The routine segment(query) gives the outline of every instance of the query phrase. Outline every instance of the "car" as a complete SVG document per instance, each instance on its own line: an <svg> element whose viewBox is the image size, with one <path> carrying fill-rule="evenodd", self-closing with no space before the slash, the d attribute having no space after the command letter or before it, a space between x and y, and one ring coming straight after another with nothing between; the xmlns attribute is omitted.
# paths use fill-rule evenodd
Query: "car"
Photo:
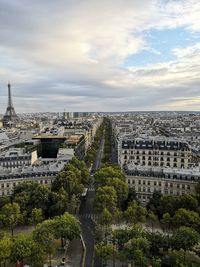
<svg viewBox="0 0 200 267"><path fill-rule="evenodd" d="M85 199L87 195L88 189L89 188L84 188L82 195L82 198Z"/></svg>

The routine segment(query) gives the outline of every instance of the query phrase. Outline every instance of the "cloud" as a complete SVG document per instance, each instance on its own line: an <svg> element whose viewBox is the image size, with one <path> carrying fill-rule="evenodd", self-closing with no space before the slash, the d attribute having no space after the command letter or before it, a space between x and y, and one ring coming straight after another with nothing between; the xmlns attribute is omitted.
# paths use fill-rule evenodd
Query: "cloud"
<svg viewBox="0 0 200 267"><path fill-rule="evenodd" d="M165 29L183 27L196 35L200 30L200 8L197 0L173 0L168 1L160 0L103 0L99 1L89 0L61 0L57 1L51 0L29 0L0 0L0 81L1 107L0 112L4 112L6 103L2 106L6 98L6 82L10 79L14 85L13 92L16 109L20 111L48 110L50 106L55 110L88 110L149 109L160 108L162 104L170 107L171 95L181 96L198 95L197 85L199 81L200 60L199 55L200 43L186 48L175 47L172 51L175 59L171 61L138 67L133 66L128 68L124 65L125 59L134 54L138 54L142 51L147 50L159 56L160 52L149 46L146 37L147 33L153 29Z"/></svg>

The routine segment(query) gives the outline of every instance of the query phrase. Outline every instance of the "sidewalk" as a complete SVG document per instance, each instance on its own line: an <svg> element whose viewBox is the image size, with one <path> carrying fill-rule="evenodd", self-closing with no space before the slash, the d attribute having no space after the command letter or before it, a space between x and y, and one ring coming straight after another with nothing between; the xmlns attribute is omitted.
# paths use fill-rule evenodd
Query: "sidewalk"
<svg viewBox="0 0 200 267"><path fill-rule="evenodd" d="M71 242L70 243L67 252L66 267L81 267L81 264L83 252L83 248L80 239L76 239Z"/></svg>

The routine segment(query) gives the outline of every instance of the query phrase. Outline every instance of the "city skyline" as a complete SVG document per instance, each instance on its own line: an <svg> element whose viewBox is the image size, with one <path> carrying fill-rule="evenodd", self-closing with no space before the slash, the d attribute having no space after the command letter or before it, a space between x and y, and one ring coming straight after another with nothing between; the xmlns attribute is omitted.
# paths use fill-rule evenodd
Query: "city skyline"
<svg viewBox="0 0 200 267"><path fill-rule="evenodd" d="M120 111L189 110L200 111L200 97L199 92L200 74L200 5L197 0L154 0L138 1L134 0L100 1L70 1L43 1L7 0L0 0L0 53L1 57L0 66L0 113L5 114L7 102L7 81L11 80L13 100L16 112L59 111Z"/></svg>

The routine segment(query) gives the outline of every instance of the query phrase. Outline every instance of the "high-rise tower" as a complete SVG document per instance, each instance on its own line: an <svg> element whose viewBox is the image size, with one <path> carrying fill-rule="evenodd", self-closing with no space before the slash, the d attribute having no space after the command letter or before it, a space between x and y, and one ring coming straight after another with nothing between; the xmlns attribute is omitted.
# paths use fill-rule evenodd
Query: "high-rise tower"
<svg viewBox="0 0 200 267"><path fill-rule="evenodd" d="M15 121L18 119L17 115L14 109L13 102L12 104L11 89L11 85L12 84L8 83L8 103L7 107L6 112L3 118L3 124L6 126Z"/></svg>

